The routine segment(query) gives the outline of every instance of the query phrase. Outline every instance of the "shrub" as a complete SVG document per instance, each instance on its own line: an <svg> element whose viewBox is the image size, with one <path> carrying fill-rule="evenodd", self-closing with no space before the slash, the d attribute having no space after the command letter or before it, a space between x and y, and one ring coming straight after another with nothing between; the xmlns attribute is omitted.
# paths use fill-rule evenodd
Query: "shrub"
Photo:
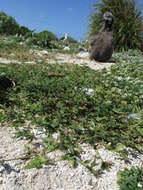
<svg viewBox="0 0 143 190"><path fill-rule="evenodd" d="M43 31L39 33L33 35L32 40L34 45L37 45L43 48L53 48L54 46L54 42L57 41L57 37L52 32L48 31Z"/></svg>
<svg viewBox="0 0 143 190"><path fill-rule="evenodd" d="M95 4L93 10L93 11L90 17L90 21L89 26L90 30L89 32L89 36L91 36L97 33L101 27L102 23L102 15L107 11L111 11L114 16L113 34L114 36L115 49L120 50L125 50L130 49L141 48L141 44L142 38L141 36L143 23L141 13L136 6L135 1L136 0L122 0L118 1L112 0L101 0L99 4Z"/></svg>
<svg viewBox="0 0 143 190"><path fill-rule="evenodd" d="M120 190L142 190L143 188L143 168L137 168L133 167L130 169L125 168L124 171L119 171L118 174L118 183L120 187Z"/></svg>
<svg viewBox="0 0 143 190"><path fill-rule="evenodd" d="M10 35L14 35L18 33L19 29L19 26L15 19L13 17L9 16L5 13L4 12L0 12L0 34Z"/></svg>
<svg viewBox="0 0 143 190"><path fill-rule="evenodd" d="M19 44L20 40L20 38L15 36L10 35L6 37L2 36L0 36L0 55L3 51L7 51L10 50L14 48L17 48Z"/></svg>
<svg viewBox="0 0 143 190"><path fill-rule="evenodd" d="M18 33L18 34L23 36L27 38L32 36L33 31L32 31L28 28L24 26L20 26Z"/></svg>

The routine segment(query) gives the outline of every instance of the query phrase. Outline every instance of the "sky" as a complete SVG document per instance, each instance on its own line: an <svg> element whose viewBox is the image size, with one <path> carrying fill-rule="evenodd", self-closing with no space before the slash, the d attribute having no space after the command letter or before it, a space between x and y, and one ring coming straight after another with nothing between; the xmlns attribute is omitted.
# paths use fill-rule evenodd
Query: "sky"
<svg viewBox="0 0 143 190"><path fill-rule="evenodd" d="M97 3L99 1L97 0L39 0L1 0L0 5L0 10L6 12L9 16L13 16L20 25L23 25L33 30L33 28L37 32L39 32L43 30L49 30L55 33L55 34L60 37L66 33L74 38L78 40L83 40L86 35L88 31L88 26L89 16L92 10L93 4ZM142 10L143 10L143 0L136 0L137 2L138 7Z"/></svg>

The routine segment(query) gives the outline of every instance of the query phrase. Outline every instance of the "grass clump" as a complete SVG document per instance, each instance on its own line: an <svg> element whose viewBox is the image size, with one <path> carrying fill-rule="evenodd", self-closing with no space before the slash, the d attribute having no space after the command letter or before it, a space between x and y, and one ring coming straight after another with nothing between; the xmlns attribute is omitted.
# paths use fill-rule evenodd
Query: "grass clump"
<svg viewBox="0 0 143 190"><path fill-rule="evenodd" d="M118 174L118 183L120 187L120 190L142 190L143 188L143 168L135 167L133 167L130 169L125 168L123 171L119 171Z"/></svg>
<svg viewBox="0 0 143 190"><path fill-rule="evenodd" d="M44 163L45 165L48 164L49 164L49 162L45 157L41 156L38 156L28 162L24 167L24 169L30 169L35 168L39 169L43 167Z"/></svg>
<svg viewBox="0 0 143 190"><path fill-rule="evenodd" d="M86 67L62 65L47 65L43 64L39 65L0 65L0 72L5 72L16 84L15 88L10 91L7 95L7 99L2 104L2 108L5 112L0 116L0 120L7 120L13 123L13 126L18 127L25 125L26 120L31 121L32 124L37 127L46 129L47 138L51 137L54 132L59 133L59 138L58 142L54 142L54 147L64 150L69 155L72 157L79 156L80 152L79 144L88 143L95 147L99 143L110 144L110 148L115 148L119 143L125 146L134 148L140 151L143 144L143 95L143 73L142 75L143 66L141 59L141 54L135 51L135 56L130 56L130 52L125 55L127 56L118 54L115 56L119 63L112 67L110 71L105 70L99 71L94 71ZM34 138L25 131L19 134Z"/></svg>
<svg viewBox="0 0 143 190"><path fill-rule="evenodd" d="M6 58L12 60L10 59L15 60L15 59L21 61L31 61L35 59L33 54L30 54L29 50L31 49L28 46L24 45L20 45L20 38L15 36L7 36L9 37L0 36L0 57Z"/></svg>

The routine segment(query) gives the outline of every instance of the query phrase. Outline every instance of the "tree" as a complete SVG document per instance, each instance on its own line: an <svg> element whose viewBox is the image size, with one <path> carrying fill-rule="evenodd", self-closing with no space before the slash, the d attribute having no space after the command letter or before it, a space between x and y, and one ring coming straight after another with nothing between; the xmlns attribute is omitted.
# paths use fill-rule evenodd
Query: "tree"
<svg viewBox="0 0 143 190"><path fill-rule="evenodd" d="M19 29L18 34L23 36L27 38L27 37L31 37L33 32L35 31L32 31L28 28L24 26L20 26Z"/></svg>
<svg viewBox="0 0 143 190"><path fill-rule="evenodd" d="M14 35L18 33L19 29L19 26L15 19L13 17L9 16L5 13L4 12L0 12L0 34L10 35Z"/></svg>
<svg viewBox="0 0 143 190"><path fill-rule="evenodd" d="M46 31L43 31L39 33L35 33L33 36L33 42L34 44L44 48L46 47L47 48L52 48L54 47L54 43L53 42L57 41L57 38L55 34L49 31L45 30Z"/></svg>
<svg viewBox="0 0 143 190"><path fill-rule="evenodd" d="M122 50L133 49L137 48L139 49L141 48L143 25L143 21L140 10L136 7L136 5L135 0L101 0L98 4L94 4L93 11L91 14L89 24L89 36L91 36L97 33L101 27L102 23L102 15L107 11L113 12L112 13L114 17L113 31L114 41L114 45L116 50Z"/></svg>

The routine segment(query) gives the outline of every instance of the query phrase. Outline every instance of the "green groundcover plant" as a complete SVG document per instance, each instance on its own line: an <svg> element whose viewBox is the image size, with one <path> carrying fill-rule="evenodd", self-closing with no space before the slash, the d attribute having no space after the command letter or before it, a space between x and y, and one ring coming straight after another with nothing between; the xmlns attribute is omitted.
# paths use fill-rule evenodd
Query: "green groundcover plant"
<svg viewBox="0 0 143 190"><path fill-rule="evenodd" d="M114 56L118 62L109 71L105 69L100 71L94 71L85 66L80 66L74 65L70 66L67 64L59 65L55 64L51 65L42 64L32 65L6 65L0 64L0 73L5 73L7 77L11 78L16 84L15 88L8 90L4 98L0 96L0 109L2 110L0 116L0 122L6 121L11 122L18 131L20 127L25 125L25 121L29 120L33 126L46 129L47 139L47 149L52 150L56 148L66 151L70 156L79 156L80 150L79 144L88 143L96 148L97 143L102 143L113 149L120 143L125 146L134 148L140 151L142 150L143 140L143 72L142 55L138 52L130 51L123 54L117 54ZM57 143L50 140L54 132L59 133L59 139ZM25 127L24 132L19 134L32 138L31 134L28 135L28 129Z"/></svg>
<svg viewBox="0 0 143 190"><path fill-rule="evenodd" d="M142 190L143 188L143 168L135 167L133 167L130 169L125 168L123 171L119 171L118 174L118 183L120 187L120 190Z"/></svg>

